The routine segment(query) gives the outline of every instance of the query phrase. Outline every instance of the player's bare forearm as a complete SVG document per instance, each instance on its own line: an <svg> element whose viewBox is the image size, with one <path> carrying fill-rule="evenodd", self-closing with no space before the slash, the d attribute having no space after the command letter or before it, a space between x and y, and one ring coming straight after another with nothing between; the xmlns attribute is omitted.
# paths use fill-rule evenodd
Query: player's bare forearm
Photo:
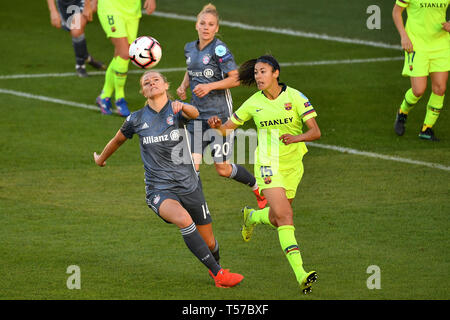
<svg viewBox="0 0 450 320"><path fill-rule="evenodd" d="M93 12L96 12L98 7L98 0L91 0L91 8Z"/></svg>
<svg viewBox="0 0 450 320"><path fill-rule="evenodd" d="M281 135L279 139L286 145L293 143L314 141L320 139L321 135L321 132L319 127L317 123L314 118L312 118L306 121L308 128L308 129L305 133L298 135L285 134Z"/></svg>
<svg viewBox="0 0 450 320"><path fill-rule="evenodd" d="M185 118L190 119L195 119L199 116L199 112L197 108L189 104L183 103L182 109L183 115Z"/></svg>
<svg viewBox="0 0 450 320"><path fill-rule="evenodd" d="M144 4L144 8L146 11L146 13L150 15L151 14L156 10L156 0L146 0Z"/></svg>
<svg viewBox="0 0 450 320"><path fill-rule="evenodd" d="M55 1L56 0L47 0L48 7L50 12L57 12Z"/></svg>
<svg viewBox="0 0 450 320"><path fill-rule="evenodd" d="M215 116L208 118L208 123L210 127L217 130L222 136L226 136L228 135L235 130L238 126L231 121L232 120L227 120L227 122L223 124L222 123L221 119L216 116Z"/></svg>
<svg viewBox="0 0 450 320"><path fill-rule="evenodd" d="M394 23L398 32L401 37L407 36L407 34L404 25L402 14L404 8L397 5L394 5L392 15Z"/></svg>
<svg viewBox="0 0 450 320"><path fill-rule="evenodd" d="M193 92L197 97L201 98L205 96L209 93L214 90L222 90L229 89L234 87L239 86L240 83L238 73L236 70L234 70L228 73L228 77L222 80L217 81L209 83L202 84L198 84L194 89Z"/></svg>
<svg viewBox="0 0 450 320"><path fill-rule="evenodd" d="M400 35L401 39L401 43L402 49L403 49L408 52L412 52L414 49L413 45L405 29L402 14L405 8L401 7L396 4L394 6L393 12L392 14L394 23Z"/></svg>
<svg viewBox="0 0 450 320"><path fill-rule="evenodd" d="M229 72L227 78L224 79L219 81L214 82L210 84L212 89L210 90L220 90L233 88L239 86L240 84L238 71L234 70Z"/></svg>
<svg viewBox="0 0 450 320"><path fill-rule="evenodd" d="M180 85L177 89L176 91L179 98L183 100L184 100L187 98L186 91L189 86L189 77L187 72L186 72L182 81Z"/></svg>
<svg viewBox="0 0 450 320"><path fill-rule="evenodd" d="M48 7L50 12L50 18L52 26L56 27L57 28L61 28L61 20L59 14L57 10L56 5L54 0L47 0Z"/></svg>
<svg viewBox="0 0 450 320"><path fill-rule="evenodd" d="M314 127L314 128L308 130L308 131L301 135L300 139L305 142L314 141L320 139L321 135L320 129L318 127Z"/></svg>
<svg viewBox="0 0 450 320"><path fill-rule="evenodd" d="M100 155L97 155L97 153L94 153L94 160L98 166L103 166L106 164L106 160L124 143L127 139L120 130L119 130L115 136L108 143L105 147Z"/></svg>
<svg viewBox="0 0 450 320"><path fill-rule="evenodd" d="M308 128L308 131L303 134L303 141L312 141L320 139L321 135L321 132L319 127L315 119L316 118L313 118L309 119L305 122Z"/></svg>
<svg viewBox="0 0 450 320"><path fill-rule="evenodd" d="M83 14L88 21L92 21L93 16L93 12L90 0L85 0L85 6L84 4Z"/></svg>

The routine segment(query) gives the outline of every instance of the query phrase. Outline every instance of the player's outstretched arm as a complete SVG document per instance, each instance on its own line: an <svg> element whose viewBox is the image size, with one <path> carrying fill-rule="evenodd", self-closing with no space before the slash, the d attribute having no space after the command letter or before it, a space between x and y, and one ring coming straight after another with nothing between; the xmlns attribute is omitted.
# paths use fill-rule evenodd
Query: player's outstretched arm
<svg viewBox="0 0 450 320"><path fill-rule="evenodd" d="M199 84L194 88L193 93L197 95L197 97L201 98L205 96L210 92L214 90L219 90L230 89L236 87L240 85L239 74L237 70L233 70L228 73L225 79L209 83Z"/></svg>
<svg viewBox="0 0 450 320"><path fill-rule="evenodd" d="M106 160L124 143L127 139L120 130L119 130L115 136L111 139L105 147L101 154L99 156L95 151L94 154L94 160L97 165L101 167L105 166L106 164Z"/></svg>
<svg viewBox="0 0 450 320"><path fill-rule="evenodd" d="M237 125L230 120L228 120L223 125L221 119L216 116L213 116L208 119L208 124L211 128L216 129L220 132L222 136L226 136L228 135L238 127L238 125Z"/></svg>
<svg viewBox="0 0 450 320"><path fill-rule="evenodd" d="M172 103L172 107L174 114L176 114L181 111L184 118L189 119L195 119L199 116L199 112L197 108L192 105L178 101L173 101Z"/></svg>
<svg viewBox="0 0 450 320"><path fill-rule="evenodd" d="M319 127L315 119L316 118L313 118L309 119L305 122L308 127L308 131L302 134L294 136L295 135L285 134L281 135L279 139L286 145L293 143L301 142L305 142L312 141L320 139L321 135L321 132Z"/></svg>

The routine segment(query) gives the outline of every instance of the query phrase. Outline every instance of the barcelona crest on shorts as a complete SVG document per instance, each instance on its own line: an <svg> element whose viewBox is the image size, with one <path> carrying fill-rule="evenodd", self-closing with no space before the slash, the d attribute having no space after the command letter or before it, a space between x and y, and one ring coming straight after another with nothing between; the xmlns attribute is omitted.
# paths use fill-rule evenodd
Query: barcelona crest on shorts
<svg viewBox="0 0 450 320"><path fill-rule="evenodd" d="M272 181L270 176L266 176L265 178L264 176L264 183L266 184L270 184Z"/></svg>

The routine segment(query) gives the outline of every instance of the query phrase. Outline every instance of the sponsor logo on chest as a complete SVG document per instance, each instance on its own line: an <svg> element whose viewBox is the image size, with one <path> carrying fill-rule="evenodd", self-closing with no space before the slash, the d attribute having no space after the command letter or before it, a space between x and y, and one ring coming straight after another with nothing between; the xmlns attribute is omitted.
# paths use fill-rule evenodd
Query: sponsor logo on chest
<svg viewBox="0 0 450 320"><path fill-rule="evenodd" d="M445 8L449 5L447 3L431 2L423 2L421 3L420 4L420 8Z"/></svg>
<svg viewBox="0 0 450 320"><path fill-rule="evenodd" d="M270 120L260 121L260 127L266 127L270 126L279 125L288 124L293 122L293 117L287 117L289 118L280 119L276 119Z"/></svg>
<svg viewBox="0 0 450 320"><path fill-rule="evenodd" d="M178 141L180 136L178 130L172 130L169 134L165 134L157 136L146 136L142 138L142 144L145 145L156 143L158 143L168 141Z"/></svg>

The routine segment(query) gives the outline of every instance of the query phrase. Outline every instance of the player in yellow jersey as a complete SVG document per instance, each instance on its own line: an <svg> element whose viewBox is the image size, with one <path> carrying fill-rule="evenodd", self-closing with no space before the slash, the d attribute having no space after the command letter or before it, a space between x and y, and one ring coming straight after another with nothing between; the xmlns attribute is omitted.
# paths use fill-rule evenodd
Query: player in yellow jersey
<svg viewBox="0 0 450 320"><path fill-rule="evenodd" d="M226 135L248 120L253 119L258 130L258 145L255 152L254 174L262 192L268 201L269 207L259 210L254 210L247 207L243 208L244 221L242 229L242 235L245 241L249 241L255 225L260 224L265 224L277 229L281 246L294 272L301 289L305 294L311 291L311 284L316 281L317 275L316 271L306 272L303 268L303 263L294 232L293 211L291 204L296 194L297 187L301 180L303 173L302 159L307 150L305 142L319 139L321 135L319 127L315 119L317 115L309 100L300 92L279 82L280 67L275 58L266 55L246 62L239 68L239 75L241 83L247 85L256 84L260 91L251 96L232 116L228 121L223 124L219 117L215 116L207 120L210 126L219 130L222 135ZM303 132L303 123L309 129Z"/></svg>
<svg viewBox="0 0 450 320"><path fill-rule="evenodd" d="M394 128L397 135L402 136L405 131L405 125L409 111L413 108L426 91L428 76L431 78L432 92L427 104L427 109L423 126L419 134L420 138L433 141L440 141L436 137L432 128L436 122L443 107L450 66L450 22L446 22L446 13L450 4L450 0L396 0L393 11L393 19L396 27L401 37L401 45L405 52L405 60L402 75L410 77L411 87L406 93L395 120ZM402 13L406 9L408 16L405 28L403 22Z"/></svg>
<svg viewBox="0 0 450 320"><path fill-rule="evenodd" d="M96 103L100 108L102 113L108 115L112 114L112 104L111 100L113 92L115 93L115 104L119 115L126 117L130 114L126 100L124 90L127 77L129 62L129 45L136 39L139 25L139 21L142 15L141 8L141 0L98 0L98 16L103 29L114 46L114 56L106 72L104 85L101 93L97 98ZM147 14L152 14L156 7L156 0L145 0L144 5Z"/></svg>

